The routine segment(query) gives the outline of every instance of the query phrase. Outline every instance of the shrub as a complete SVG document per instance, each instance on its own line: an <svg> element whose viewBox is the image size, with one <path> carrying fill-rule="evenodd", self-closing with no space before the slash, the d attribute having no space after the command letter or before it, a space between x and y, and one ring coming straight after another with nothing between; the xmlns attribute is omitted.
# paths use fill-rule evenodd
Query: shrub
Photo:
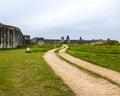
<svg viewBox="0 0 120 96"><path fill-rule="evenodd" d="M113 45L118 45L120 43L116 40L109 40L104 44Z"/></svg>

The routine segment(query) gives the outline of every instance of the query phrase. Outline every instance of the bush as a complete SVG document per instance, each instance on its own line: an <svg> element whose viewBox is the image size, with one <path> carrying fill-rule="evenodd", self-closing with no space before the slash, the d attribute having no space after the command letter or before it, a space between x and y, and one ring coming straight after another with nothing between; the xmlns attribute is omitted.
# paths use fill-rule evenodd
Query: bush
<svg viewBox="0 0 120 96"><path fill-rule="evenodd" d="M116 40L109 40L104 44L113 45L118 45L120 43Z"/></svg>

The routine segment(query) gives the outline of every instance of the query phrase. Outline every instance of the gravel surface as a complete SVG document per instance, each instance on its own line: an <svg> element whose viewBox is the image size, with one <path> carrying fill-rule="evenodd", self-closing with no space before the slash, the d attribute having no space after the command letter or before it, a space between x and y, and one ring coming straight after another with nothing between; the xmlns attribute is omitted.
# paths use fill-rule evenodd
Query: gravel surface
<svg viewBox="0 0 120 96"><path fill-rule="evenodd" d="M56 50L51 50L47 52L43 56L45 60L58 76L62 77L61 78L64 82L64 83L68 85L75 94L76 92L76 96L120 96L120 87L118 87L110 83L103 79L94 77L82 71L66 62L62 60L58 57L56 56L54 52Z"/></svg>
<svg viewBox="0 0 120 96"><path fill-rule="evenodd" d="M59 54L63 57L69 61L71 61L71 62L76 64L89 70L99 74L102 76L106 77L114 81L115 82L117 82L120 86L120 73L112 70L101 67L90 63L86 61L84 61L75 57L72 56L66 53L65 54L65 50L66 50L68 46L64 45L62 49L62 50L59 51Z"/></svg>

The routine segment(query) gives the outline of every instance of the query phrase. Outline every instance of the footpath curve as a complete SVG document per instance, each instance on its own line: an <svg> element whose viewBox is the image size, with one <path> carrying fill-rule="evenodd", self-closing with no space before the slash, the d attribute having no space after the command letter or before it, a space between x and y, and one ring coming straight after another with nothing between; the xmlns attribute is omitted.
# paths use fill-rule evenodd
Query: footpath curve
<svg viewBox="0 0 120 96"><path fill-rule="evenodd" d="M47 63L57 75L61 77L61 78L64 82L64 83L68 85L75 94L76 92L76 96L120 96L120 89L119 87L112 84L103 79L94 77L82 71L66 62L61 59L55 55L54 51L56 50L54 49L55 50L51 50L47 52L46 52L43 57L44 59Z"/></svg>
<svg viewBox="0 0 120 96"><path fill-rule="evenodd" d="M67 50L68 46L66 45L63 46L63 47L59 52L60 55L67 60L77 65L89 70L96 73L101 75L102 76L106 77L111 80L118 83L120 86L120 73L112 70L108 69L95 65L83 60L77 58L70 55L64 52Z"/></svg>

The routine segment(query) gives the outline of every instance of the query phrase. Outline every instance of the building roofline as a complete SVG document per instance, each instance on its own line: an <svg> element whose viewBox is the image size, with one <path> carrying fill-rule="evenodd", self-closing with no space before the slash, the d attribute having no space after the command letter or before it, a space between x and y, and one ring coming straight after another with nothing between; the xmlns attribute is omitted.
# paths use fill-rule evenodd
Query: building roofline
<svg viewBox="0 0 120 96"><path fill-rule="evenodd" d="M8 25L0 23L0 28L2 26L3 27L7 27L14 28L19 30L21 29L15 26Z"/></svg>

